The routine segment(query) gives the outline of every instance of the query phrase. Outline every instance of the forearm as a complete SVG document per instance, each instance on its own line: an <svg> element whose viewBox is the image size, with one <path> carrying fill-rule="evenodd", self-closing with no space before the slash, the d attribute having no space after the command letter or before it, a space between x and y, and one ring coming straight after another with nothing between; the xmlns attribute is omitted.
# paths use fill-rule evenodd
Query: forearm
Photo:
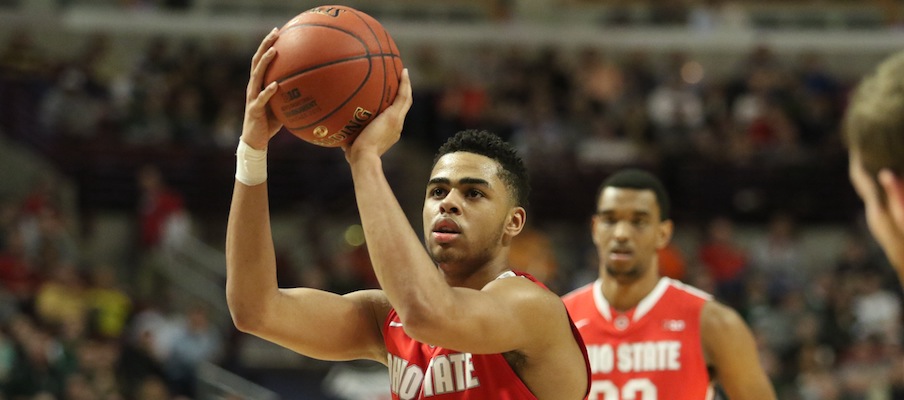
<svg viewBox="0 0 904 400"><path fill-rule="evenodd" d="M443 301L453 295L451 288L445 282L414 231L391 189L382 170L382 162L378 156L373 155L351 164L358 207L373 268L381 286L392 305L403 319L420 317L423 312L441 306Z"/></svg>
<svg viewBox="0 0 904 400"><path fill-rule="evenodd" d="M271 233L266 183L253 186L248 186L236 181L228 222L226 237L226 256L227 274L226 291L228 304L235 323L240 330L253 329L260 321L266 306L266 297L276 295L278 290L275 263L275 255Z"/></svg>

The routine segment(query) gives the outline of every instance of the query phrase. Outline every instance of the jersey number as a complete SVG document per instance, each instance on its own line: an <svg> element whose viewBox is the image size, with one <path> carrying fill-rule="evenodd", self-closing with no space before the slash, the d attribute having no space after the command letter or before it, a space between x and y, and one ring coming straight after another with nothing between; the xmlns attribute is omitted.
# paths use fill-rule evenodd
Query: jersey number
<svg viewBox="0 0 904 400"><path fill-rule="evenodd" d="M636 378L627 381L620 389L613 383L607 380L597 380L592 382L589 399L592 400L658 400L657 388L649 379L643 378Z"/></svg>

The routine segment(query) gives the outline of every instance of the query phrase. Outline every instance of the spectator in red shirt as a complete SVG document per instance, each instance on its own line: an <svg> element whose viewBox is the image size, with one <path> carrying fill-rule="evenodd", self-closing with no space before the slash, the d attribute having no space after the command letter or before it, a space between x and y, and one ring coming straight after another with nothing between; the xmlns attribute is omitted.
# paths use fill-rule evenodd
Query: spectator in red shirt
<svg viewBox="0 0 904 400"><path fill-rule="evenodd" d="M25 244L24 239L19 231L15 229L9 229L5 234L4 240L0 242L4 246L0 246L0 291L5 291L11 295L19 302L27 301L33 297L36 289L37 280L32 267L25 256Z"/></svg>
<svg viewBox="0 0 904 400"><path fill-rule="evenodd" d="M159 250L165 246L179 243L185 226L186 217L182 195L167 186L158 167L153 165L147 165L139 169L137 179L140 191L140 196L138 214L138 238L137 242L138 250L137 254L139 267L132 270L132 275L129 279L134 287L138 298L154 297L165 284L158 272L165 259L161 257Z"/></svg>
<svg viewBox="0 0 904 400"><path fill-rule="evenodd" d="M703 265L710 274L716 286L716 295L725 303L735 308L739 308L742 297L743 276L747 266L747 256L745 250L738 246L734 240L733 224L730 219L723 217L717 217L710 222L707 233L707 237L699 249L699 258Z"/></svg>
<svg viewBox="0 0 904 400"><path fill-rule="evenodd" d="M141 192L141 198L139 206L140 222L140 244L143 249L147 250L156 248L161 244L167 224L172 216L182 215L184 205L183 198L179 193L166 186L160 171L156 166L149 165L141 168L138 173L138 181Z"/></svg>

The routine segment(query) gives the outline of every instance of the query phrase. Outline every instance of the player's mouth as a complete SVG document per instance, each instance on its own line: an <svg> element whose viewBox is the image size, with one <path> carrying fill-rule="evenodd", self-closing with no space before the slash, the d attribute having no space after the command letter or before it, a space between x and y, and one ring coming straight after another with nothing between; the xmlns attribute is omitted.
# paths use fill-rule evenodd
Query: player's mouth
<svg viewBox="0 0 904 400"><path fill-rule="evenodd" d="M461 229L455 221L451 219L443 219L436 222L433 227L432 232L433 237L436 242L441 244L450 242L456 239L461 233Z"/></svg>
<svg viewBox="0 0 904 400"><path fill-rule="evenodd" d="M629 248L620 247L616 248L610 250L609 254L609 258L614 261L627 261L633 258L633 250Z"/></svg>

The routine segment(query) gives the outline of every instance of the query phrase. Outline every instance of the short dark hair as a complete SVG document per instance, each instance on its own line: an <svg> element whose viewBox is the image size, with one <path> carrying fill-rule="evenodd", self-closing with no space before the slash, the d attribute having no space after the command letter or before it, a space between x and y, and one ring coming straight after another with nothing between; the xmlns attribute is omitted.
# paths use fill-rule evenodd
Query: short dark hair
<svg viewBox="0 0 904 400"><path fill-rule="evenodd" d="M650 190L654 193L660 209L660 220L663 221L671 219L670 210L670 201L666 190L662 182L653 174L643 170L630 168L619 171L609 176L601 185L597 193L597 199L601 196L604 190L608 187L623 188L641 190Z"/></svg>
<svg viewBox="0 0 904 400"><path fill-rule="evenodd" d="M517 205L527 207L530 189L527 170L522 159L511 144L507 143L498 136L485 130L468 129L459 132L445 142L439 149L433 161L433 167L443 155L455 152L468 152L484 156L494 160L501 165L500 179L505 183Z"/></svg>

